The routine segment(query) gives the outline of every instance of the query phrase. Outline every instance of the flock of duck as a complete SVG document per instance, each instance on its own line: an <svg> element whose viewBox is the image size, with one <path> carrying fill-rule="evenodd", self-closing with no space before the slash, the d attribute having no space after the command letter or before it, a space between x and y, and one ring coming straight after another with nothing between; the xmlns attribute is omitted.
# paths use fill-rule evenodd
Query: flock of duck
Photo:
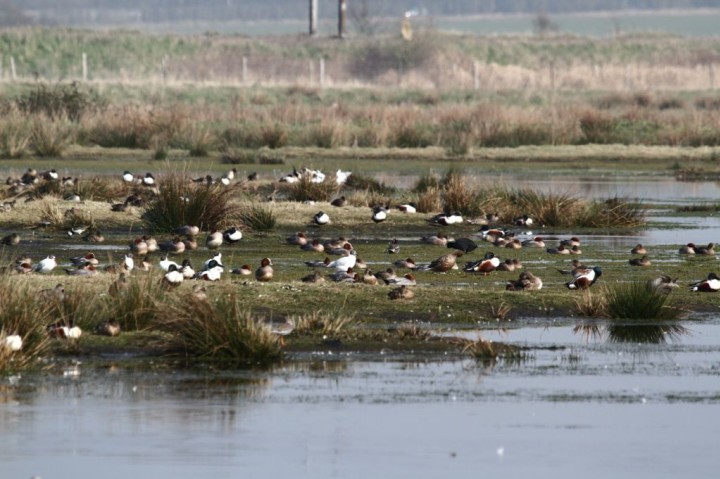
<svg viewBox="0 0 720 479"><path fill-rule="evenodd" d="M442 231L419 238L421 243L445 247L452 250L427 263L417 263L410 257L396 260L385 271L373 273L360 257L350 241L343 237L325 241L316 237L311 239L303 231L288 237L285 242L304 251L327 255L321 260L304 261L315 270L300 280L307 283L317 283L326 281L389 285L394 287L388 294L389 299L409 299L415 296L412 287L417 284L415 272L430 272L443 273L462 268L463 272L488 275L495 271L518 271L524 269L519 259L501 260L490 250L482 258L459 264L458 259L478 248L477 242L469 237L453 239ZM224 244L238 243L244 237L239 226L208 233L205 242L206 249L217 252L196 271L188 258L177 264L170 256L197 249L200 227L193 225L185 225L176 229L174 238L160 242L148 235L133 238L119 264L110 264L100 270L98 260L93 253L71 258L72 267L64 268L66 274L73 276L94 276L101 271L118 274L118 278L111 284L108 293L114 297L127 288L127 277L133 270L150 271L154 268L148 255L157 251L165 254L156 266L162 271L162 285L169 289L177 287L187 280L219 281L225 270L219 248ZM522 240L513 233L490 225L498 221L497 215L466 221L482 226L474 236L477 241L484 241L498 248L513 250L524 248L544 249L550 255L581 255L581 240L575 236L560 240L557 246L547 245L542 237L536 236ZM572 270L556 270L571 277L564 285L571 290L589 289L602 275L601 266L586 266L574 258ZM23 274L33 273L48 274L58 267L57 257L50 255L35 264L26 256L18 258L14 270ZM230 270L231 275L254 276L258 282L270 282L274 276L272 259L265 257L257 268L247 264ZM505 286L507 291L529 291L543 289L543 280L530 271L521 271L518 278L507 282ZM374 223L382 223L389 218L392 209L404 214L416 214L418 209L413 202L393 206L373 206L370 218ZM464 223L462 215L456 212L445 212L427 219L429 224L442 227ZM720 290L720 278L711 272L706 279L691 285L690 290L698 292L716 292ZM47 329L51 335L64 338L78 338L82 332L75 325L53 324ZM137 175L124 171L121 181L153 188L157 187L153 174ZM666 293L678 286L677 279L662 275L649 281L648 286ZM681 255L715 255L714 244L699 246L689 243L678 250ZM645 267L651 265L646 249L638 245L630 251L634 257L629 260L630 266ZM56 180L60 177L54 169L41 174L29 169L18 184L31 184L39 178ZM284 177L280 181L293 182L305 175L315 181L324 181L325 177L319 171L302 169ZM81 229L68 231L69 235L82 235L87 242L100 242L104 240L98 231L85 231ZM208 175L191 181L210 183L217 181L223 184L233 180L237 170L232 169L215 181ZM319 227L331 224L330 214L320 210L310 219L310 224ZM99 324L96 333L112 335L119 334L119 324L109 321ZM56 288L41 291L41 296L51 299L64 299L64 285L58 284ZM12 334L5 337L5 346L13 351L21 349L21 338ZM0 239L1 244L13 246L20 243L19 235L13 233ZM516 226L530 227L534 222L527 214L512 220ZM401 243L394 239L388 243L387 254L400 254ZM206 299L205 288L199 283L193 286L193 295L200 299ZM338 170L335 178L338 183L346 181L351 173ZM335 207L346 206L345 197L338 197L330 203ZM395 269L408 269L408 273L400 274ZM132 204L130 196L123 205ZM332 270L330 274L322 274L322 270Z"/></svg>

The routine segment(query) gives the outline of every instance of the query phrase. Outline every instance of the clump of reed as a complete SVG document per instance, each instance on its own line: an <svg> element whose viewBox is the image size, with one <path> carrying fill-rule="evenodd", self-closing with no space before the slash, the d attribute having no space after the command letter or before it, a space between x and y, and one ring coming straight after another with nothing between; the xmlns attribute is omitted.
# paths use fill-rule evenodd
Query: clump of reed
<svg viewBox="0 0 720 479"><path fill-rule="evenodd" d="M281 358L282 354L277 337L244 305L244 301L235 294L221 295L216 301L211 302L199 300L191 295L178 297L164 306L159 315L159 327L167 332L167 346L169 350L196 360L212 362L214 365L226 367L239 367L270 363Z"/></svg>
<svg viewBox="0 0 720 479"><path fill-rule="evenodd" d="M251 203L245 204L239 208L239 218L243 225L255 231L270 231L274 229L277 223L277 219L273 210L272 207L256 203Z"/></svg>
<svg viewBox="0 0 720 479"><path fill-rule="evenodd" d="M16 109L13 109L4 114L2 119L0 119L0 156L7 158L19 158L29 154L31 141L31 122L27 117L20 114Z"/></svg>
<svg viewBox="0 0 720 479"><path fill-rule="evenodd" d="M320 336L336 336L349 330L356 322L354 317L344 314L338 314L321 311L313 311L313 312L298 316L293 318L295 322L295 333L299 335Z"/></svg>
<svg viewBox="0 0 720 479"><path fill-rule="evenodd" d="M222 229L222 226L237 218L237 206L232 200L232 189L219 185L198 184L191 182L185 171L167 170L159 179L160 188L157 196L148 203L142 216L144 222L148 230L152 232L171 232L180 226L188 224L197 225L203 230Z"/></svg>
<svg viewBox="0 0 720 479"><path fill-rule="evenodd" d="M682 310L668 306L669 295L650 287L644 282L617 283L614 287L603 289L607 302L606 313L609 318L614 319L667 320L677 319Z"/></svg>
<svg viewBox="0 0 720 479"><path fill-rule="evenodd" d="M74 122L78 121L87 113L104 109L108 103L94 90L75 81L68 84L58 83L51 87L47 83L39 82L31 89L21 94L14 102L18 109L27 114L40 114L53 119L64 117Z"/></svg>
<svg viewBox="0 0 720 479"><path fill-rule="evenodd" d="M631 201L625 198L614 197L603 201L594 201L588 204L575 221L575 225L582 227L610 228L617 227L635 227L645 225L645 210L642 204Z"/></svg>
<svg viewBox="0 0 720 479"><path fill-rule="evenodd" d="M65 187L65 192L69 193L71 192L79 195L82 200L93 201L111 201L117 198L124 196L127 190L125 185L115 179L104 176L94 176L92 177L79 177L72 187Z"/></svg>
<svg viewBox="0 0 720 479"><path fill-rule="evenodd" d="M607 303L607 295L599 290L593 291L589 290L583 290L581 294L573 298L573 305L576 313L581 316L595 318L604 317L606 313Z"/></svg>
<svg viewBox="0 0 720 479"><path fill-rule="evenodd" d="M121 293L111 297L107 303L108 315L118 321L123 331L135 331L147 329L155 326L159 311L165 308L166 295L158 278L153 275L149 274L140 276L132 276L128 279L127 286Z"/></svg>
<svg viewBox="0 0 720 479"><path fill-rule="evenodd" d="M468 353L475 359L480 361L489 360L494 360L499 358L515 360L524 359L528 356L521 347L500 342L493 342L480 337L475 341L469 341L463 351Z"/></svg>
<svg viewBox="0 0 720 479"><path fill-rule="evenodd" d="M345 187L357 190L363 190L374 193L378 193L388 195L395 193L396 189L371 177L356 173L351 174L345 183Z"/></svg>
<svg viewBox="0 0 720 479"><path fill-rule="evenodd" d="M212 151L218 148L218 139L215 133L206 126L193 124L189 126L185 125L178 134L178 140L179 146L188 150L190 156L199 157L205 157Z"/></svg>
<svg viewBox="0 0 720 479"><path fill-rule="evenodd" d="M307 177L303 176L298 182L290 184L288 190L288 200L301 202L306 201L321 201L325 202L329 201L337 194L339 187L335 182L328 180L318 183L313 182Z"/></svg>
<svg viewBox="0 0 720 479"><path fill-rule="evenodd" d="M68 119L62 118L50 118L46 116L36 116L33 121L30 130L30 148L37 156L44 157L60 157L74 139L74 130Z"/></svg>
<svg viewBox="0 0 720 479"><path fill-rule="evenodd" d="M442 188L441 193L444 211L453 212L459 212L465 215L476 215L481 213L477 199L476 191L470 188L466 183L461 171L453 168L449 169L441 183Z"/></svg>
<svg viewBox="0 0 720 479"><path fill-rule="evenodd" d="M37 291L26 281L18 281L16 277L1 275L0 280L0 372L7 372L20 370L38 366L40 359L46 356L49 351L50 343L46 328L54 318L51 303L37 299ZM16 334L22 338L22 349L14 352L5 347L5 337Z"/></svg>

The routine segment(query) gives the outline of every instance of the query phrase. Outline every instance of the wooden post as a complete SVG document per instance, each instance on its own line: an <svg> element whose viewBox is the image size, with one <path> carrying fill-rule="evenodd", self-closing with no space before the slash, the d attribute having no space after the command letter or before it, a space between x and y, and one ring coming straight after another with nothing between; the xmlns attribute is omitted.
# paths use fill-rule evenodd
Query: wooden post
<svg viewBox="0 0 720 479"><path fill-rule="evenodd" d="M479 64L476 60L473 64L473 76L474 88L475 90L479 90L480 86L480 71Z"/></svg>
<svg viewBox="0 0 720 479"><path fill-rule="evenodd" d="M13 56L11 56L10 59L11 81L16 81L17 79L16 68L15 61Z"/></svg>
<svg viewBox="0 0 720 479"><path fill-rule="evenodd" d="M318 0L309 0L309 35L313 36L317 33L318 13Z"/></svg>
<svg viewBox="0 0 720 479"><path fill-rule="evenodd" d="M247 84L248 64L247 57L243 56L242 59L242 82L243 84Z"/></svg>
<svg viewBox="0 0 720 479"><path fill-rule="evenodd" d="M347 8L346 0L338 0L338 37L342 39L345 35L346 14Z"/></svg>
<svg viewBox="0 0 720 479"><path fill-rule="evenodd" d="M314 62L311 58L309 61L309 82L311 86L315 84L315 81Z"/></svg>
<svg viewBox="0 0 720 479"><path fill-rule="evenodd" d="M320 88L324 88L325 86L325 62L323 57L320 57L319 62L319 78Z"/></svg>
<svg viewBox="0 0 720 479"><path fill-rule="evenodd" d="M82 55L82 80L83 82L87 82L88 76L88 71L87 56L85 52L83 52Z"/></svg>

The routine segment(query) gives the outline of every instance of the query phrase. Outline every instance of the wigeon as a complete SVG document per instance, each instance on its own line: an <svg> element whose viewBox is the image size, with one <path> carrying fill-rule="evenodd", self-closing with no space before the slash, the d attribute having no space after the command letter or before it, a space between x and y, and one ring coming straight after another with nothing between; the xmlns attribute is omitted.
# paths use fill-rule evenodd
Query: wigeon
<svg viewBox="0 0 720 479"><path fill-rule="evenodd" d="M270 281L273 277L273 273L272 262L269 258L262 258L260 267L255 271L255 276L256 280L262 282L266 282Z"/></svg>

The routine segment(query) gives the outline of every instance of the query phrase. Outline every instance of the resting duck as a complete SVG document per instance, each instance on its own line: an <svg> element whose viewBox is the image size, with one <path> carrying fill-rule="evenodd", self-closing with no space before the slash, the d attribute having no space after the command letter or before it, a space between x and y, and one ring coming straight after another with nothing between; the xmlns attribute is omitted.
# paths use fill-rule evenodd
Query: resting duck
<svg viewBox="0 0 720 479"><path fill-rule="evenodd" d="M319 239L315 238L310 243L306 243L299 248L304 251L315 252L321 253L325 251L325 247L320 241Z"/></svg>
<svg viewBox="0 0 720 479"><path fill-rule="evenodd" d="M178 228L175 232L177 235L184 236L198 236L200 233L200 227L193 225L185 225Z"/></svg>
<svg viewBox="0 0 720 479"><path fill-rule="evenodd" d="M499 258L495 257L492 252L487 252L483 259L471 262L465 263L464 271L469 272L477 272L486 275L493 271L497 269L500 264Z"/></svg>
<svg viewBox="0 0 720 479"><path fill-rule="evenodd" d="M220 280L223 271L223 267L216 259L210 259L206 269L198 273L197 278L209 281L216 281Z"/></svg>
<svg viewBox="0 0 720 479"><path fill-rule="evenodd" d="M695 248L695 253L699 255L715 255L714 244L715 243L710 243L706 246L708 247L703 247L699 246Z"/></svg>
<svg viewBox="0 0 720 479"><path fill-rule="evenodd" d="M256 280L262 282L266 282L270 281L273 277L273 273L272 262L269 258L262 258L260 266L255 272L255 276Z"/></svg>
<svg viewBox="0 0 720 479"><path fill-rule="evenodd" d="M342 207L346 206L347 202L346 197L344 196L340 196L340 197L333 199L330 204L335 207Z"/></svg>
<svg viewBox="0 0 720 479"><path fill-rule="evenodd" d="M530 226L533 224L533 220L526 214L525 214L520 217L515 218L513 221L514 224L518 226Z"/></svg>
<svg viewBox="0 0 720 479"><path fill-rule="evenodd" d="M637 244L634 248L631 249L630 253L634 255L646 255L647 251L645 247L641 244Z"/></svg>
<svg viewBox="0 0 720 479"><path fill-rule="evenodd" d="M196 276L196 272L192 266L190 259L185 258L182 263L180 270L183 275L184 279L192 279Z"/></svg>
<svg viewBox="0 0 720 479"><path fill-rule="evenodd" d="M185 278L182 272L178 268L176 264L171 264L168 270L163 277L162 282L163 286L173 288L181 285Z"/></svg>
<svg viewBox="0 0 720 479"><path fill-rule="evenodd" d="M307 283L320 283L325 282L325 278L318 271L314 271L314 272L301 278L301 281Z"/></svg>
<svg viewBox="0 0 720 479"><path fill-rule="evenodd" d="M333 282L355 282L356 274L351 267L346 270L338 270L328 276Z"/></svg>
<svg viewBox="0 0 720 479"><path fill-rule="evenodd" d="M659 293L668 294L674 289L679 287L677 280L679 278L673 279L668 275L664 275L648 280L646 284L648 289Z"/></svg>
<svg viewBox="0 0 720 479"><path fill-rule="evenodd" d="M121 272L119 276L116 280L111 283L108 289L108 294L113 297L117 297L125 291L127 290L128 286L128 282L126 273Z"/></svg>
<svg viewBox="0 0 720 479"><path fill-rule="evenodd" d="M504 238L499 238L493 243L496 247L501 245L504 247L512 249L521 249L523 245L519 239L515 238L511 240Z"/></svg>
<svg viewBox="0 0 720 479"><path fill-rule="evenodd" d="M371 217L373 222L377 223L385 221L388 217L388 213L386 208L382 206L375 206L372 210L372 215Z"/></svg>
<svg viewBox="0 0 720 479"><path fill-rule="evenodd" d="M224 241L230 244L233 244L238 242L242 239L243 235L241 230L233 226L223 232L223 237Z"/></svg>
<svg viewBox="0 0 720 479"><path fill-rule="evenodd" d="M232 270L231 269L231 274L247 276L253 274L252 268L249 264L245 264L240 267Z"/></svg>
<svg viewBox="0 0 720 479"><path fill-rule="evenodd" d="M417 212L417 205L413 202L408 202L410 203L406 203L398 205L397 208L401 212L409 214L413 214Z"/></svg>
<svg viewBox="0 0 720 479"><path fill-rule="evenodd" d="M208 249L213 250L219 248L223 243L223 234L216 230L212 230L208 235L206 239L206 245Z"/></svg>
<svg viewBox="0 0 720 479"><path fill-rule="evenodd" d="M542 237L538 236L530 240L523 241L522 244L524 247L539 248L543 248L546 246L544 241Z"/></svg>
<svg viewBox="0 0 720 479"><path fill-rule="evenodd" d="M324 246L325 252L332 255L347 256L353 248L352 244L348 242L344 242L346 243L341 246L331 246L328 242Z"/></svg>
<svg viewBox="0 0 720 479"><path fill-rule="evenodd" d="M89 252L85 255L71 258L70 260L73 266L81 266L87 264L97 265L99 262L93 252Z"/></svg>
<svg viewBox="0 0 720 479"><path fill-rule="evenodd" d="M483 225L479 231L480 236L486 241L493 242L499 238L502 238L509 235L503 230L498 228L491 228L487 225Z"/></svg>
<svg viewBox="0 0 720 479"><path fill-rule="evenodd" d="M95 333L101 335L109 336L113 337L118 336L121 332L121 327L119 323L114 319L109 319L111 320L104 321L97 324L95 328Z"/></svg>
<svg viewBox="0 0 720 479"><path fill-rule="evenodd" d="M514 261L511 259L506 259L504 262L500 263L498 267L495 269L498 271L506 271L510 272L515 271L516 267Z"/></svg>
<svg viewBox="0 0 720 479"><path fill-rule="evenodd" d="M54 255L50 255L35 265L34 270L36 272L45 274L51 272L56 266L57 268L57 263Z"/></svg>
<svg viewBox="0 0 720 479"><path fill-rule="evenodd" d="M651 265L651 261L649 259L647 255L644 255L640 258L633 258L629 260L629 264L632 266L644 267L648 267Z"/></svg>
<svg viewBox="0 0 720 479"><path fill-rule="evenodd" d="M136 237L133 241L130 246L130 250L135 253L142 255L148 254L148 247L147 243L143 237Z"/></svg>
<svg viewBox="0 0 720 479"><path fill-rule="evenodd" d="M695 244L693 243L689 243L684 246L683 246L678 250L679 254L686 254L690 255L691 254L695 254Z"/></svg>
<svg viewBox="0 0 720 479"><path fill-rule="evenodd" d="M364 284L373 285L377 285L378 283L378 278L373 274L371 270L367 269L361 278L361 282Z"/></svg>
<svg viewBox="0 0 720 479"><path fill-rule="evenodd" d="M720 290L720 279L715 273L711 272L705 280L692 284L689 291L698 292L716 292Z"/></svg>
<svg viewBox="0 0 720 479"><path fill-rule="evenodd" d="M325 259L324 260L314 261L306 261L304 262L306 266L313 267L329 267L331 261L329 257L325 257Z"/></svg>
<svg viewBox="0 0 720 479"><path fill-rule="evenodd" d="M506 290L513 291L523 291L538 290L542 289L542 280L538 277L529 272L522 272L519 277L518 281L509 281L506 285Z"/></svg>
<svg viewBox="0 0 720 479"><path fill-rule="evenodd" d="M159 249L162 251L174 254L179 254L184 252L186 248L184 243L181 238L176 236L173 239L165 241L159 244Z"/></svg>
<svg viewBox="0 0 720 479"><path fill-rule="evenodd" d="M354 249L349 251L348 255L340 258L327 264L327 267L335 269L339 271L346 271L351 268L355 266L357 258L357 254Z"/></svg>
<svg viewBox="0 0 720 479"><path fill-rule="evenodd" d="M1 244L11 246L15 246L19 244L20 242L20 236L16 233L12 233L8 235L3 237L0 241Z"/></svg>
<svg viewBox="0 0 720 479"><path fill-rule="evenodd" d="M408 258L395 261L393 264L394 266L402 268L414 269L416 268L416 264L414 260L410 257L408 257Z"/></svg>
<svg viewBox="0 0 720 479"><path fill-rule="evenodd" d="M434 216L426 221L430 222L428 223L435 224L446 226L455 224L459 224L463 222L463 218L461 214L457 212L453 212L449 213L445 212Z"/></svg>
<svg viewBox="0 0 720 479"><path fill-rule="evenodd" d="M415 294L408 286L403 285L390 291L388 294L389 299L393 300L404 299L410 299L414 298Z"/></svg>
<svg viewBox="0 0 720 479"><path fill-rule="evenodd" d="M579 238L572 236L574 237L572 237L568 239L564 239L560 241L560 245L568 247L579 246L580 246L580 242L581 243Z"/></svg>
<svg viewBox="0 0 720 479"><path fill-rule="evenodd" d="M291 245L303 246L307 244L307 238L303 232L298 232L296 235L286 238L286 242Z"/></svg>
<svg viewBox="0 0 720 479"><path fill-rule="evenodd" d="M322 211L317 212L313 217L313 221L315 224L320 226L328 224L330 222L330 218L328 214Z"/></svg>
<svg viewBox="0 0 720 479"><path fill-rule="evenodd" d="M163 259L159 261L158 265L164 272L168 272L170 270L170 266L174 265L176 269L180 269L179 265L175 262L171 260L169 260L167 253L166 255Z"/></svg>
<svg viewBox="0 0 720 479"><path fill-rule="evenodd" d="M568 255L570 254L570 250L563 245L561 245L556 248L548 248L547 247L546 252L550 254L555 254Z"/></svg>
<svg viewBox="0 0 720 479"><path fill-rule="evenodd" d="M57 284L55 288L43 289L38 292L38 299L45 301L55 302L56 301L60 302L64 301L66 297L65 290L63 284Z"/></svg>
<svg viewBox="0 0 720 479"><path fill-rule="evenodd" d="M416 269L420 271L425 271L446 272L452 269L456 268L456 259L464 255L462 251L457 250L440 257L428 264L418 265Z"/></svg>
<svg viewBox="0 0 720 479"><path fill-rule="evenodd" d="M421 237L421 241L424 243L440 246L446 246L448 242L448 236L444 233L441 232L436 235L432 235L426 236Z"/></svg>
<svg viewBox="0 0 720 479"><path fill-rule="evenodd" d="M394 239L389 242L387 249L387 253L392 254L396 254L400 252L400 245L397 239Z"/></svg>
<svg viewBox="0 0 720 479"><path fill-rule="evenodd" d="M98 273L94 265L88 263L88 264L81 265L74 269L66 268L65 270L66 274L73 276L83 276L85 277L90 276L94 276Z"/></svg>
<svg viewBox="0 0 720 479"><path fill-rule="evenodd" d="M468 238L460 238L453 241L448 241L447 246L449 248L462 251L465 253L469 253L473 251L477 248L477 244L472 240Z"/></svg>
<svg viewBox="0 0 720 479"><path fill-rule="evenodd" d="M408 273L400 277L396 276L395 277L383 278L384 284L402 286L400 285L411 286L416 285L416 278L412 273Z"/></svg>
<svg viewBox="0 0 720 479"><path fill-rule="evenodd" d="M566 287L573 290L580 289L586 289L593 285L602 274L601 268L598 265L592 268L582 269L578 269L574 275L574 279L567 283L566 282Z"/></svg>

